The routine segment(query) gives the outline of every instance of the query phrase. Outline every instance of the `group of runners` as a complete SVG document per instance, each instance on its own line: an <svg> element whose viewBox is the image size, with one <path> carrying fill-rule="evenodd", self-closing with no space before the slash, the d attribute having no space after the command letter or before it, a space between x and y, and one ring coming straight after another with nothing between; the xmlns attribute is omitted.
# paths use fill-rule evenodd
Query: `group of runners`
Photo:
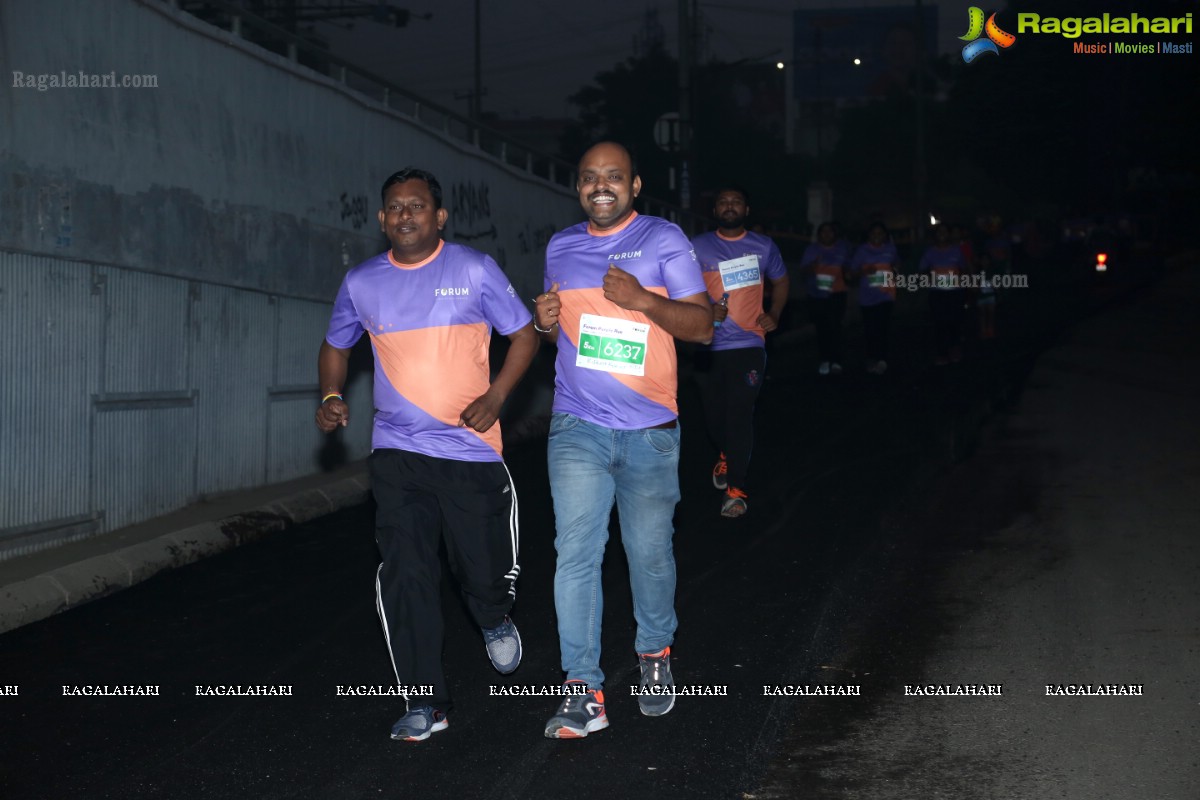
<svg viewBox="0 0 1200 800"><path fill-rule="evenodd" d="M962 360L967 308L978 308L979 338L985 340L996 338L996 302L998 285L1009 278L1012 248L995 220L987 220L987 237L978 251L962 226L937 225L931 230L932 241L922 254L915 274L905 274L898 251L887 228L880 221L870 225L864 242L857 248L841 237L834 222L820 224L815 239L806 249L799 267L804 278L808 310L816 331L820 375L837 375L843 372L842 335L849 291L856 286L864 335L867 373L882 375L888 371L889 329L898 292L927 289L937 367L952 364Z"/></svg>
<svg viewBox="0 0 1200 800"><path fill-rule="evenodd" d="M676 340L710 344L757 342L778 323L779 307L762 313L761 274L787 282L777 250L764 238L744 231L745 195L728 203L732 211L701 261L680 227L633 210L642 182L627 149L605 141L589 149L580 160L576 190L587 220L557 233L547 246L544 290L528 308L491 256L440 237L448 217L437 177L416 167L399 171L383 182L378 222L392 248L350 269L341 284L317 363L322 396L315 422L326 434L351 422L344 392L351 347L367 332L375 355L374 418L369 469L377 505L376 538L382 558L376 577L377 607L398 686L431 686L432 694L405 698L405 712L390 729L392 738L418 742L448 727L451 698L443 673L439 541L444 539L449 563L496 671L511 674L522 660L522 641L510 614L520 571L517 491L504 463L498 419L502 405L530 365L541 338L557 347L548 459L556 528L554 594L564 681L561 701L543 729L548 738L581 738L608 726L600 658L602 608L601 569L612 507L618 507L638 630L633 645L641 670L640 711L650 717L669 713L675 702L669 651L677 628L672 518L680 495ZM492 330L511 341L503 362L493 379L488 356ZM733 517L746 511L745 493L727 481L723 512ZM755 391L761 379L761 358L753 363ZM770 249L741 253L739 241ZM744 467L730 458L730 475Z"/></svg>
<svg viewBox="0 0 1200 800"><path fill-rule="evenodd" d="M441 238L449 216L435 175L409 167L384 180L378 222L391 247L346 272L317 361L322 398L315 423L326 434L351 423L344 394L351 348L367 333L374 353L374 416L369 470L377 507L375 536L382 559L376 574L377 608L398 687L432 687L432 693L405 697L405 711L390 729L394 740L419 741L447 728L452 702L443 671L440 541L494 669L505 675L517 670L522 657L522 640L510 615L520 575L517 489L504 462L499 413L543 343L555 347L555 389L546 455L556 528L554 594L563 679L561 699L542 732L551 739L581 738L608 727L601 662L602 569L612 508L618 509L637 627L632 649L640 665L639 709L651 718L671 712L676 698L670 657L676 629L673 518L680 497L677 341L696 343L709 355L703 395L707 429L719 455L711 474L722 517L738 518L748 511L746 480L754 439L753 414L766 369L765 335L777 329L789 296L788 272L773 240L746 227L750 198L741 186L717 186L714 203L715 230L690 239L677 225L633 209L643 184L628 149L610 141L589 148L578 164L577 194L586 219L555 234L546 247L543 291L527 303L488 254ZM859 283L873 372L885 370L887 303L896 296L886 277L896 273L895 248L879 226L852 257L826 224L801 263L821 347L822 374L841 371L834 325L841 326L847 280ZM503 362L493 376L488 348L493 330L510 341ZM932 272L947 268L936 255L927 257Z"/></svg>

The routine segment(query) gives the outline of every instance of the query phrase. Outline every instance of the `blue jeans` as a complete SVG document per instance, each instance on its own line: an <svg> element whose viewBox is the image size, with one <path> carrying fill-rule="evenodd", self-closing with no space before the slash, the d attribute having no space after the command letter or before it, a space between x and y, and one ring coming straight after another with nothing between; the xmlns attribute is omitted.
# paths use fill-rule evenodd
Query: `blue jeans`
<svg viewBox="0 0 1200 800"><path fill-rule="evenodd" d="M604 673L600 670L602 597L601 572L614 498L618 507L622 541L627 555L637 631L634 644L637 653L654 653L672 644L677 622L674 606L676 571L672 545L674 509L680 498L678 471L680 447L680 428L616 430L596 425L569 414L553 413L549 435L548 464L557 527L555 593L562 664L568 680L584 680L591 689L603 688Z"/></svg>

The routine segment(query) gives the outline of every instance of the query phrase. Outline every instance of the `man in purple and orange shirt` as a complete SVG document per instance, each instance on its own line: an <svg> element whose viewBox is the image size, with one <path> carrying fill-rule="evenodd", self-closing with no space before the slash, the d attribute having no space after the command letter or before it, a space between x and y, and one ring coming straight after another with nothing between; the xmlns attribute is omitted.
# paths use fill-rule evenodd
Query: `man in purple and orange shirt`
<svg viewBox="0 0 1200 800"><path fill-rule="evenodd" d="M546 252L545 292L536 298L535 328L557 346L555 394L548 449L549 473L557 527L555 597L562 662L568 693L543 730L548 738L579 738L607 727L600 662L602 607L601 570L612 506L616 500L628 563L637 630L634 644L641 670L640 710L649 717L668 713L675 703L669 657L677 622L674 609L675 571L672 517L680 496L678 476L679 446L675 338L704 343L712 339L712 317L703 280L689 241L678 227L660 218L638 215L632 204L642 185L628 150L609 141L590 148L579 162L578 195L588 219L553 236Z"/></svg>
<svg viewBox="0 0 1200 800"><path fill-rule="evenodd" d="M728 187L719 190L713 207L719 230L702 234L692 240L713 305L714 329L708 378L705 383L704 402L707 427L721 454L713 471L713 485L724 492L721 514L726 517L739 517L747 511L746 479L753 445L753 415L766 364L765 334L776 330L788 297L789 281L779 249L769 237L745 230L745 220L750 211L744 189ZM764 277L772 287L770 311L764 309Z"/></svg>
<svg viewBox="0 0 1200 800"><path fill-rule="evenodd" d="M369 468L377 506L376 540L383 559L376 576L376 603L399 687L432 686L432 696L411 697L405 692L407 711L392 727L392 739L418 742L448 727L449 694L442 669L443 624L440 603L439 537L444 534L450 565L462 586L464 601L482 631L492 666L504 674L514 671L521 660L520 636L509 618L518 574L517 496L502 456L498 417L502 405L528 367L538 346L529 314L498 265L484 253L440 239L447 216L437 178L422 170L409 168L391 175L384 184L378 220L392 248L350 269L337 296L318 364L322 401L315 422L326 434L349 423L349 410L341 394L346 379L349 351L365 330L369 334L375 361L374 396L375 415ZM493 327L512 342L498 375L489 378L489 343Z"/></svg>

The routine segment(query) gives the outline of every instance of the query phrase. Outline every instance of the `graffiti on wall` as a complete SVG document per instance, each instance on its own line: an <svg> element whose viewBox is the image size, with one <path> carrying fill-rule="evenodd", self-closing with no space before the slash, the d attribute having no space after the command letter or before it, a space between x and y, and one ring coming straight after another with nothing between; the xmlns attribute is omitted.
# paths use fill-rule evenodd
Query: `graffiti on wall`
<svg viewBox="0 0 1200 800"><path fill-rule="evenodd" d="M501 245L501 231L492 216L489 184L485 182L461 181L452 184L443 199L449 214L448 235L454 239L483 249L491 253L502 268L507 268L510 254L516 257L538 256L542 254L550 239L560 227L551 222L535 222L527 218L514 232L506 227Z"/></svg>
<svg viewBox="0 0 1200 800"><path fill-rule="evenodd" d="M345 192L340 195L341 213L341 220L344 224L347 220L355 230L362 228L368 220L368 200L365 194L352 196Z"/></svg>
<svg viewBox="0 0 1200 800"><path fill-rule="evenodd" d="M519 256L533 256L542 257L551 237L557 232L558 228L554 223L535 224L527 219L521 226L516 235L516 251ZM496 259L501 267L507 268L508 251L504 246L497 246L496 251Z"/></svg>
<svg viewBox="0 0 1200 800"><path fill-rule="evenodd" d="M450 211L457 219L470 225L490 219L489 187L487 183L459 182L451 187L451 196Z"/></svg>
<svg viewBox="0 0 1200 800"><path fill-rule="evenodd" d="M487 238L494 240L498 238L499 233L491 217L488 183L458 182L451 186L448 207L454 238L464 241L473 241Z"/></svg>
<svg viewBox="0 0 1200 800"><path fill-rule="evenodd" d="M521 254L526 255L532 252L540 252L544 250L550 239L557 230L555 225L551 223L535 225L527 221L517 235L518 244Z"/></svg>

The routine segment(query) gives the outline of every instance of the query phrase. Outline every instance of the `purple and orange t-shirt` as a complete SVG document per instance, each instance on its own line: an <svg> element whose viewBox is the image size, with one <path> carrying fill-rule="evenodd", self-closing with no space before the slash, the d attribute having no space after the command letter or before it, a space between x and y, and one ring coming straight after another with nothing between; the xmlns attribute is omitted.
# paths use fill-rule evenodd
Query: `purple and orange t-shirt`
<svg viewBox="0 0 1200 800"><path fill-rule="evenodd" d="M394 448L446 459L481 462L503 460L499 422L483 433L458 424L462 411L490 388L489 345L492 328L507 336L528 324L532 317L495 261L483 253L458 244L442 242L431 256L417 265L399 264L389 250L360 264L347 272L336 299L325 341L339 349L351 348L365 330L370 336L375 363L373 448Z"/></svg>
<svg viewBox="0 0 1200 800"><path fill-rule="evenodd" d="M763 277L773 281L786 277L786 269L778 248L769 237L745 230L739 237L728 238L717 232L704 233L694 238L692 244L701 267L709 296L713 303L719 302L724 294L728 294L728 315L720 327L715 328L711 347L713 351L765 346L765 332L757 320L763 312Z"/></svg>
<svg viewBox="0 0 1200 800"><path fill-rule="evenodd" d="M677 418L677 366L674 338L641 313L623 309L604 297L603 281L611 264L635 276L645 289L673 300L705 293L705 285L688 238L676 225L656 217L634 214L617 229L593 233L585 221L557 233L547 246L545 281L547 291L556 282L561 301L557 346L554 412L569 413L607 428L630 430L655 426Z"/></svg>
<svg viewBox="0 0 1200 800"><path fill-rule="evenodd" d="M868 307L895 300L896 292L896 282L899 271L899 263L898 252L893 242L886 241L881 245L877 246L868 242L860 246L855 252L850 265L850 271L856 277L861 276L859 287L859 306Z"/></svg>
<svg viewBox="0 0 1200 800"><path fill-rule="evenodd" d="M807 247L801 261L801 269L807 272L807 292L810 297L826 298L835 293L843 293L847 290L844 278L844 272L849 260L848 248L843 242L839 241L828 246L815 242Z"/></svg>
<svg viewBox="0 0 1200 800"><path fill-rule="evenodd" d="M921 272L927 272L931 273L933 284L931 288L935 290L955 290L961 288L958 278L966 269L967 264L965 255L957 244L950 243L944 246L931 246L923 254L918 267Z"/></svg>

